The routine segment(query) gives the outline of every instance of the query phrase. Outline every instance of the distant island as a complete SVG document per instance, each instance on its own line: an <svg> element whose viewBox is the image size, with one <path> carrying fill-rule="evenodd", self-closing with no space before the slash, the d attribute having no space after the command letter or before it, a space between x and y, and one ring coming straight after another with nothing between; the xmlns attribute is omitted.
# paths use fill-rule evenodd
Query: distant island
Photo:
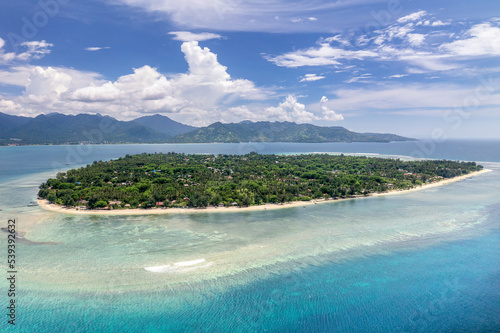
<svg viewBox="0 0 500 333"><path fill-rule="evenodd" d="M112 161L97 161L90 165L60 173L40 185L39 197L59 206L76 207L81 210L123 210L135 208L174 208L243 207L269 204L350 198L397 190L406 190L423 185L470 174L482 170L482 166L472 162L460 162L441 160L405 161L397 159L321 154L293 155L262 155L255 153L243 155L200 155L172 153L162 154L145 154L129 155Z"/></svg>
<svg viewBox="0 0 500 333"><path fill-rule="evenodd" d="M380 142L403 141L416 141L413 139L391 134L361 133L356 133L339 126L323 127L310 124L298 124L291 122L258 122L245 121L238 123L233 123L225 124L218 122L207 127L201 128L185 133L177 135L170 140L171 142L188 143L221 142L231 143L246 142L284 142L307 143L336 142Z"/></svg>
<svg viewBox="0 0 500 333"><path fill-rule="evenodd" d="M394 134L360 133L353 132L339 126L322 127L310 124L298 124L291 122L275 122L263 121L259 122L243 121L239 123L223 123L217 122L205 127L199 128L183 124L161 115L146 116L130 121L120 121L108 116L86 114L68 115L57 113L42 115L33 118L17 116L0 113L0 145L71 144L114 144L137 143L229 143L252 142L284 142L307 143L336 142L372 142L415 141L415 139L399 136Z"/></svg>

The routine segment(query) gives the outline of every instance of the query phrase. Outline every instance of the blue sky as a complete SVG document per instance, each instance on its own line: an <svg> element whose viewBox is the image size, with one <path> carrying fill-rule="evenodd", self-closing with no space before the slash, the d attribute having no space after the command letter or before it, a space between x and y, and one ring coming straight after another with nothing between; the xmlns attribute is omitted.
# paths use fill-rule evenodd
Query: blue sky
<svg viewBox="0 0 500 333"><path fill-rule="evenodd" d="M20 0L0 4L0 112L28 116L54 112L69 114L98 113L125 120L158 113L188 124L200 126L216 122L238 122L244 120L292 121L327 126L342 126L358 132L390 132L413 137L460 138L498 138L500 125L500 1L443 1L355 0L346 1L218 0L186 0L182 1L150 0L45 0L35 1Z"/></svg>

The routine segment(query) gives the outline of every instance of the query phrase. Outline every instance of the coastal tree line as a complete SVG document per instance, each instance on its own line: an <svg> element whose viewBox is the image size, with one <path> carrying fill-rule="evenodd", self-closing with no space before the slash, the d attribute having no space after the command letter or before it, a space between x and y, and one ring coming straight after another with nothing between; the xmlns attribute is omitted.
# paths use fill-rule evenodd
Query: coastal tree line
<svg viewBox="0 0 500 333"><path fill-rule="evenodd" d="M464 162L441 160L407 161L398 159L322 154L292 155L262 155L255 153L243 155L205 155L170 153L145 154L129 155L112 161L97 161L85 167L60 173L40 185L39 196L54 203L67 206L85 206L91 209L99 208L116 209L120 208L183 207L228 206L232 205L243 206L317 199L342 198L400 189L407 189L430 182L462 175L483 168L473 162Z"/></svg>

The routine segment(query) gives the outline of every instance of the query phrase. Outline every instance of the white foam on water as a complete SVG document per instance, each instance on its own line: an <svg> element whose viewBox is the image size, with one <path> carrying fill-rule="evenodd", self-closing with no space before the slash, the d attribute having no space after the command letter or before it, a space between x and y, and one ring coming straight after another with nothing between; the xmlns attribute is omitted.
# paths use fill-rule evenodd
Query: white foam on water
<svg viewBox="0 0 500 333"><path fill-rule="evenodd" d="M175 272L184 272L199 268L208 267L212 265L212 263L208 263L200 266L199 264L205 263L206 260L203 257L202 259L180 262L175 263L171 265L166 265L146 267L144 269L147 271L158 273Z"/></svg>
<svg viewBox="0 0 500 333"><path fill-rule="evenodd" d="M169 265L165 265L163 266L159 266L147 267L143 268L147 271L154 272L164 272L168 271L171 266Z"/></svg>
<svg viewBox="0 0 500 333"><path fill-rule="evenodd" d="M205 259L203 258L201 259L199 259L190 261L180 262L174 263L175 266L190 266L199 264L205 262Z"/></svg>

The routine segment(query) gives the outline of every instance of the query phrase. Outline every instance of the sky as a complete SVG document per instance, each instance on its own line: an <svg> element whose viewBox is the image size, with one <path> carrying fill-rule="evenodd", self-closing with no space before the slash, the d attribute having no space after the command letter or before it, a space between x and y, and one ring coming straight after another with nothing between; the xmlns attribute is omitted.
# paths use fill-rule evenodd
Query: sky
<svg viewBox="0 0 500 333"><path fill-rule="evenodd" d="M412 137L442 140L449 138L500 138L500 1L429 0L417 1L389 0L284 1L280 0L86 0L17 0L0 3L0 112L31 117L56 112L66 114L97 113L128 121L146 115L161 114L190 125L205 126L215 122L266 121L289 121L326 126L341 126L357 132L393 133Z"/></svg>

